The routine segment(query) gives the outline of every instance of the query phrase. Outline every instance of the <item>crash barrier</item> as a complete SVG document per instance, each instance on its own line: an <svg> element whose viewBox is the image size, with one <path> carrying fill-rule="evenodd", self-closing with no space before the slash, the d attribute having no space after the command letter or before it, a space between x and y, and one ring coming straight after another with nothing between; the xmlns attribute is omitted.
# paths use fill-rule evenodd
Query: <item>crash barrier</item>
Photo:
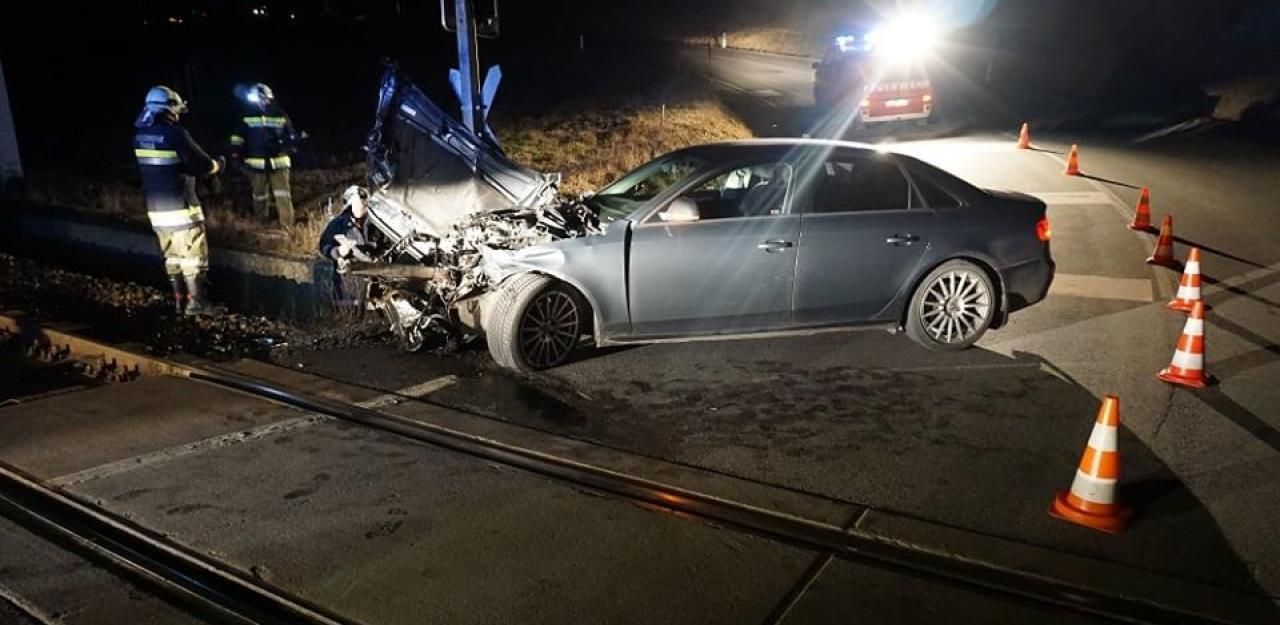
<svg viewBox="0 0 1280 625"><path fill-rule="evenodd" d="M162 257L154 234L146 227L85 215L54 206L14 204L6 203L2 210L14 226L0 233L0 246L19 255L60 268L167 289ZM319 320L332 316L334 309L333 264L324 259L296 260L211 246L210 251L211 297L239 312L269 316L280 320L305 322Z"/></svg>
<svg viewBox="0 0 1280 625"><path fill-rule="evenodd" d="M1116 433L1119 426L1119 399L1114 396L1106 396L1096 418L1094 428L1069 491L1058 493L1050 507L1050 516L1109 533L1119 533L1127 524L1132 512L1114 499L1120 472L1120 461ZM1172 214L1166 214L1163 218L1155 246L1147 264L1183 270L1176 296L1165 306L1172 310L1189 313L1169 364L1156 375L1158 380L1192 389L1204 389L1215 381L1205 372L1205 304L1202 299L1201 286L1200 249L1192 247L1184 267L1175 258ZM1143 186L1129 228L1136 231L1151 231L1151 189ZM1063 175L1081 176L1078 145L1072 143ZM1022 123L1016 146L1021 149L1031 148L1029 123Z"/></svg>

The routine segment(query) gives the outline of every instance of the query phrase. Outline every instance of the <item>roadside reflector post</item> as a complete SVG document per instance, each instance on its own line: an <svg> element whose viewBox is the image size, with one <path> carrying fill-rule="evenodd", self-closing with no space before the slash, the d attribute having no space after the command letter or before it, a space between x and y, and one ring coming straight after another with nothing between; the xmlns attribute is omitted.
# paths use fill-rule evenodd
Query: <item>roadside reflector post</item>
<svg viewBox="0 0 1280 625"><path fill-rule="evenodd" d="M7 92L7 88L2 66L0 66L0 190L6 188L11 180L21 179L24 175L19 153L14 122Z"/></svg>

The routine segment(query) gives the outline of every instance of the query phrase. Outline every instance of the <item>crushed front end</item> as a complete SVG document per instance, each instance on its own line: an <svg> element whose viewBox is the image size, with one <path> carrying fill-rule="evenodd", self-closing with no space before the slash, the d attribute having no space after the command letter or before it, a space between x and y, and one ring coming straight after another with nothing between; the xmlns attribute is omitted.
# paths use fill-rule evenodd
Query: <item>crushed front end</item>
<svg viewBox="0 0 1280 625"><path fill-rule="evenodd" d="M365 145L371 196L367 206L373 224L390 243L374 261L354 270L370 279L368 305L383 314L404 348L415 351L425 346L447 349L480 335L479 299L506 275L486 270L485 253L491 250L517 250L561 240L600 233L598 217L582 204L558 201L558 175L541 174L510 161L490 135L478 137L439 108L393 66L388 68L380 85L376 118Z"/></svg>

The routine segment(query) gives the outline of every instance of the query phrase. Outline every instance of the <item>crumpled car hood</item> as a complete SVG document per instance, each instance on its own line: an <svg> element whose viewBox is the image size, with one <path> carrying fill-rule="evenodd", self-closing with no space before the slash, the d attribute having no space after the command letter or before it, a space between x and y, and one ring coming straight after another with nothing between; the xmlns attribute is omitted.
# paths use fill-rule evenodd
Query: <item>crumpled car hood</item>
<svg viewBox="0 0 1280 625"><path fill-rule="evenodd" d="M555 202L559 177L540 173L514 163L506 157L492 137L478 137L443 111L393 66L389 66L382 79L375 122L366 142L369 175L373 193L370 209L378 225L395 238L423 235L439 238L452 226L468 216L514 208L538 208ZM430 246L410 245L407 251L425 252Z"/></svg>

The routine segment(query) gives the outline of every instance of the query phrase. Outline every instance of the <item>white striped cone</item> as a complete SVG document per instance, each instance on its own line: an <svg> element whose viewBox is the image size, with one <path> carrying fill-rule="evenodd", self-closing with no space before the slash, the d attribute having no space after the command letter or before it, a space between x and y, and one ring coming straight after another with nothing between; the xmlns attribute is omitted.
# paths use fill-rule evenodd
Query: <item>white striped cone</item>
<svg viewBox="0 0 1280 625"><path fill-rule="evenodd" d="M1179 282L1179 288L1175 297L1166 306L1171 309L1189 313L1196 302L1201 301L1201 286L1200 249L1192 247L1189 253L1182 276Z"/></svg>
<svg viewBox="0 0 1280 625"><path fill-rule="evenodd" d="M1164 381L1194 388L1204 388L1208 382L1204 369L1204 306L1202 302L1195 302L1178 342L1170 365L1161 371L1157 377Z"/></svg>
<svg viewBox="0 0 1280 625"><path fill-rule="evenodd" d="M1128 507L1116 502L1116 488L1120 475L1121 466L1118 447L1119 401L1116 396L1110 395L1103 399L1090 438L1079 463L1070 491L1057 493L1049 511L1050 516L1106 532L1116 533L1122 530L1127 523L1131 512Z"/></svg>
<svg viewBox="0 0 1280 625"><path fill-rule="evenodd" d="M1163 219L1156 245L1151 256L1146 260L1147 264L1158 265L1176 269L1177 263L1174 254L1173 221L1171 215L1165 215Z"/></svg>

